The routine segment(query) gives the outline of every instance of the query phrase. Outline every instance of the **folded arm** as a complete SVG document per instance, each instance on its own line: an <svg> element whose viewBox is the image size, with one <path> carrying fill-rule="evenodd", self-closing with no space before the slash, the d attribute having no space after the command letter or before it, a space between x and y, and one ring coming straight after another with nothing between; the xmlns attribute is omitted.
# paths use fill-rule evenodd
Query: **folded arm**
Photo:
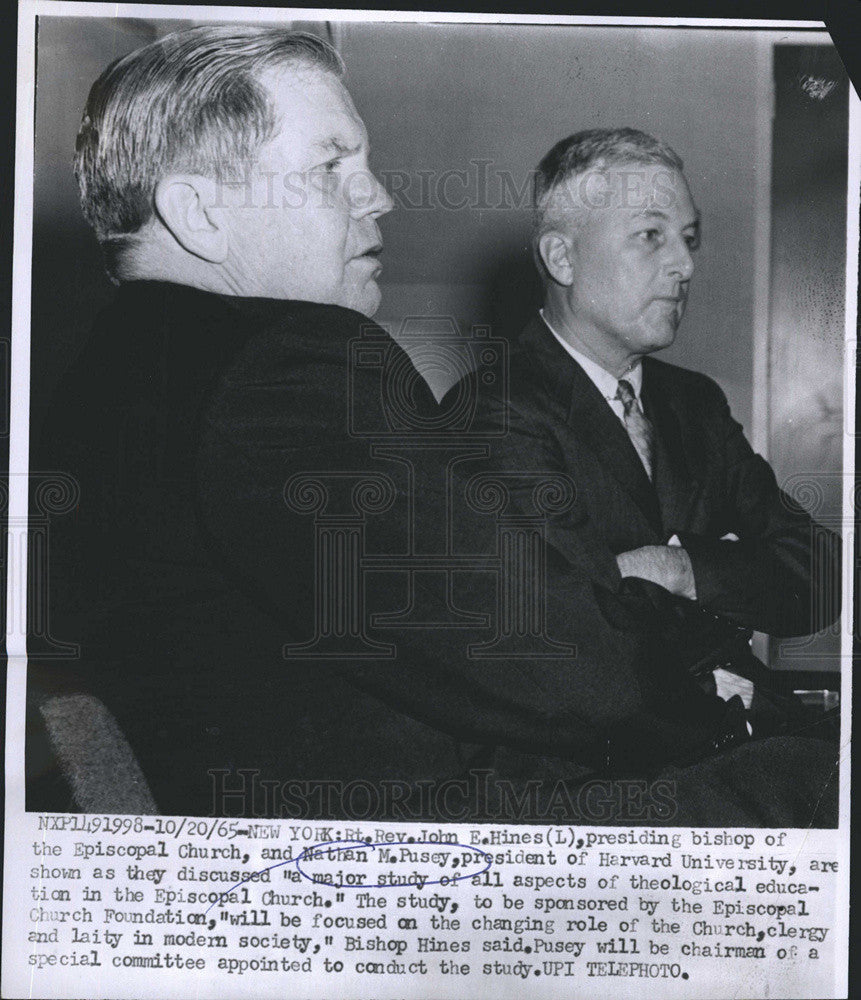
<svg viewBox="0 0 861 1000"><path fill-rule="evenodd" d="M840 607L840 537L819 525L778 486L771 467L751 449L738 423L732 418L724 394L716 389L726 468L725 522L738 537L737 542L679 531L680 540L691 561L698 602L709 611L723 615L739 625L778 636L804 635L826 628L838 616Z"/></svg>

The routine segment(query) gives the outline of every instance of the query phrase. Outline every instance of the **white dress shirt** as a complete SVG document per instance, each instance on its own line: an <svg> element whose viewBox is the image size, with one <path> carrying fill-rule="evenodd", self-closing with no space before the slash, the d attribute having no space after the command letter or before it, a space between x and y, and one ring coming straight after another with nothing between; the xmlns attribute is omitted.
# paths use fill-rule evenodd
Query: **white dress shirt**
<svg viewBox="0 0 861 1000"><path fill-rule="evenodd" d="M624 425L624 408L622 402L616 396L618 389L618 379L595 362L571 346L549 322L542 308L539 312L545 324L560 344L585 372L607 401L613 411ZM623 377L631 384L638 406L642 412L641 392L643 378L641 362L638 360Z"/></svg>

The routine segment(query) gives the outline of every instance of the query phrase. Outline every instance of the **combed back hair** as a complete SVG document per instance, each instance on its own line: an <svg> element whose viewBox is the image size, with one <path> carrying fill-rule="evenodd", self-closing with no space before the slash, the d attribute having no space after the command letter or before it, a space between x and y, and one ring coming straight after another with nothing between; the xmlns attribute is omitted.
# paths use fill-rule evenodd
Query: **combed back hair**
<svg viewBox="0 0 861 1000"><path fill-rule="evenodd" d="M533 247L537 249L537 243L541 236L560 221L553 210L553 195L563 186L589 172L599 173L611 167L629 164L663 165L672 170L682 171L683 163L679 156L666 144L646 133L630 128L594 129L578 132L560 141L547 153L538 166L534 180L533 219Z"/></svg>
<svg viewBox="0 0 861 1000"><path fill-rule="evenodd" d="M341 77L344 72L343 61L331 45L315 35L271 26L229 24L184 28L116 60L91 87L76 144L75 170L83 213L107 252L114 241L117 250L152 217L155 186L170 170L197 173L220 179L242 175L243 165L273 136L278 125L272 103L259 79L262 71L295 64L324 70Z"/></svg>

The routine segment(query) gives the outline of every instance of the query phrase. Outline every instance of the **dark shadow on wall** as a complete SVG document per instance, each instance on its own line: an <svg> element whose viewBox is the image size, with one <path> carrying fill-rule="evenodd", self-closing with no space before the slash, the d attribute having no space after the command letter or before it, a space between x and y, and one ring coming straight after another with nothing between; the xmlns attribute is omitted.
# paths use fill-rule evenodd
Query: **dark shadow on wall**
<svg viewBox="0 0 861 1000"><path fill-rule="evenodd" d="M80 211L73 167L76 134L90 87L103 70L116 59L190 22L173 19L156 19L39 16L37 28L37 60L31 309L31 434L60 377L82 349L99 309L112 298L112 287L103 269L100 250Z"/></svg>
<svg viewBox="0 0 861 1000"><path fill-rule="evenodd" d="M519 250L498 258L490 263L482 281L485 297L485 314L491 317L492 334L514 342L542 304L542 286L529 250Z"/></svg>

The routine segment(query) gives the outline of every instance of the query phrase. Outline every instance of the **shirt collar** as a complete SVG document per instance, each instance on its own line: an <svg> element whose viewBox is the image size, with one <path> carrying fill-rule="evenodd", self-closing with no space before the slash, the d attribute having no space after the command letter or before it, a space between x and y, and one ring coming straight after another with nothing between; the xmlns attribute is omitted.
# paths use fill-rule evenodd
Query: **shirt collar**
<svg viewBox="0 0 861 1000"><path fill-rule="evenodd" d="M618 388L618 379L595 362L577 350L555 330L545 315L543 309L539 309L539 313L543 321L550 331L567 352L584 371L606 400L615 400ZM624 377L631 385L635 395L639 400L642 386L642 364L638 360Z"/></svg>

